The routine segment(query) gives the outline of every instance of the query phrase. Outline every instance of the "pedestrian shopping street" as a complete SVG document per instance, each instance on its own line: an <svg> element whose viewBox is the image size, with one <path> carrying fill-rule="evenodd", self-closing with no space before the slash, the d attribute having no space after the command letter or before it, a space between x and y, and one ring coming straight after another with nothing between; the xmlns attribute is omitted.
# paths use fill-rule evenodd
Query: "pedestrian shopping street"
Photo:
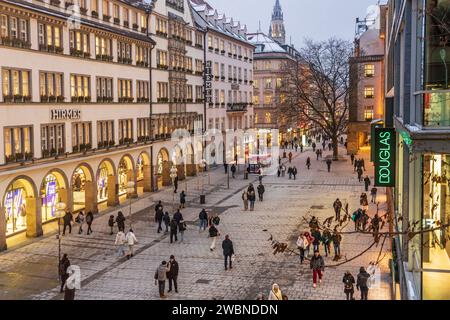
<svg viewBox="0 0 450 320"><path fill-rule="evenodd" d="M291 249L296 249L295 242L299 232L302 217L313 215L323 219L334 215L333 202L339 197L343 204L349 202L349 211L354 212L359 206L359 198L364 189L363 183L359 183L349 158L341 147L340 161L332 163L331 173L327 172L325 158L332 152L324 151L324 158L318 161L310 148L303 153L294 153L293 163L299 171L296 181L287 177L267 176L263 180L266 190L264 202L257 202L255 211L244 212L241 197L242 190L251 182L257 184L257 176L250 176L250 180L244 180L242 166L235 180L230 177L230 189L227 188L227 179L222 166L209 171L209 177L196 177L179 184L179 191L187 190L187 207L181 211L188 224L183 243L170 244L168 235L158 234L154 218L154 205L159 200L163 201L164 211L169 210L172 216L173 199L178 202L179 193L173 197L173 189L168 188L132 202L132 219L127 204L96 217L94 221L92 235L78 235L78 229L75 225L71 233L62 238L62 252L67 253L72 264L81 266L82 288L76 291L76 299L115 299L120 300L137 299L152 300L159 299L158 287L154 282L154 273L159 264L174 254L181 270L178 278L179 294L169 293L167 299L240 299L253 300L260 292L267 297L273 283L277 283L290 300L326 300L345 299L342 280L345 271L349 271L356 277L361 266L368 267L371 261L376 261L380 254L380 248L374 247L357 259L336 268L326 268L322 284L315 289L312 285L312 273L307 262L300 266L299 255L280 254L274 255L269 239L271 234L276 241L289 242ZM13 248L0 254L0 299L60 299L58 279L58 242L55 235L50 235L18 248ZM110 214L116 214L120 209L125 213L127 229L131 223L139 242L136 247L137 254L129 260L116 258L114 242L116 235L109 235L107 222ZM198 227L199 199L202 178L205 185L207 203L205 208L219 214L221 219L219 229L221 236L215 251L210 253L207 231L199 233ZM391 244L386 243L382 255L380 284L369 290L369 299L390 300L389 248ZM342 255L349 259L356 256L369 247L373 239L372 235L352 234L343 236L341 247ZM227 233L233 241L236 257L232 270L224 271L221 243ZM386 209L384 190L379 188L380 212ZM365 152L367 174L372 177L373 172ZM322 246L320 247L326 265L334 264L331 257L325 258ZM311 170L307 171L305 163L309 155L312 163ZM370 204L369 216L373 216L376 209L375 205ZM352 222L347 226L348 231L354 231L354 226ZM355 289L355 297L359 300L359 294Z"/></svg>

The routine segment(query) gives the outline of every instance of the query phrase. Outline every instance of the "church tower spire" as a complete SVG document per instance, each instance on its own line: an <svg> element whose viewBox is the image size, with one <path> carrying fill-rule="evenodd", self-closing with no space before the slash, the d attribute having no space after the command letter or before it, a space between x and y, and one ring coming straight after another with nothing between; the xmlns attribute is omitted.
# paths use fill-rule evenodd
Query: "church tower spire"
<svg viewBox="0 0 450 320"><path fill-rule="evenodd" d="M279 0L276 0L273 11L272 15L271 26L270 24L269 34L273 39L283 45L286 43L286 34L284 25L284 21L282 9Z"/></svg>

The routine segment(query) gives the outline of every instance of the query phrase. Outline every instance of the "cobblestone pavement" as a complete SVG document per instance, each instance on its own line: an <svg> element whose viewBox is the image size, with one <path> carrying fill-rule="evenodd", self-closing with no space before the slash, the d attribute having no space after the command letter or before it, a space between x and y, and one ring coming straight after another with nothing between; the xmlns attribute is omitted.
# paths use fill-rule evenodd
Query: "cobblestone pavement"
<svg viewBox="0 0 450 320"><path fill-rule="evenodd" d="M337 197L349 203L350 211L357 209L360 195L364 188L356 179L348 157L332 164L332 172L328 174L324 160L316 161L311 150L295 156L294 163L300 171L296 181L269 175L263 179L266 189L264 202L257 202L255 212L244 212L242 208L241 190L258 177L251 176L249 181L243 179L241 173L237 179L231 179L229 190L222 167L210 172L210 182L205 188L207 192L207 202L206 207L220 214L221 218L219 229L222 236L229 234L234 243L236 258L232 271L224 271L220 240L214 253L209 250L210 240L205 232L199 233L196 220L201 207L198 200L201 188L196 177L187 182L188 207L182 211L188 226L183 243L170 244L167 235L156 233L153 205L160 198L170 210L173 197L171 189L164 190L133 203L133 227L139 241L136 256L129 260L115 258L114 236L110 236L107 229L108 212L94 221L94 232L91 236L74 234L63 238L63 251L68 254L72 263L80 266L82 273L82 289L77 291L75 299L159 299L158 290L153 278L157 266L174 253L180 265L179 294L169 294L167 299L254 299L259 292L267 296L272 284L276 281L290 300L324 300L344 298L342 279L343 273L349 269L356 278L360 266L367 266L378 257L380 249L374 247L362 256L340 267L326 269L323 283L315 290L312 286L312 273L306 264L300 265L298 256L282 254L274 256L268 240L271 234L279 241L288 241L294 249L302 216L310 214L323 218L333 216L332 204ZM57 280L57 240L52 236L0 255L0 299L60 299ZM350 259L369 247L373 240L371 235L345 235L341 247L343 254ZM387 255L380 263L381 281L379 288L370 289L369 299L390 299L390 280ZM307 155L311 157L313 167L308 172L305 165ZM379 201L385 201L384 193L379 190ZM182 181L178 187L185 190L186 186ZM330 258L325 258L326 264L333 264ZM375 207L371 204L370 211L373 215ZM126 205L121 211L128 213Z"/></svg>

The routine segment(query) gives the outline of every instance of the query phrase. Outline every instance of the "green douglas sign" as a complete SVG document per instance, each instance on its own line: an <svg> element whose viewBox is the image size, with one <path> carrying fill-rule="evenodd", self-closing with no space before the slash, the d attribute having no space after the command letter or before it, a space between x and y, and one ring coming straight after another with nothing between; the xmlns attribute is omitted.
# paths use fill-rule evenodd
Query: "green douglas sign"
<svg viewBox="0 0 450 320"><path fill-rule="evenodd" d="M395 187L396 153L396 133L394 128L375 128L375 157L374 161L375 167L375 186L384 187Z"/></svg>

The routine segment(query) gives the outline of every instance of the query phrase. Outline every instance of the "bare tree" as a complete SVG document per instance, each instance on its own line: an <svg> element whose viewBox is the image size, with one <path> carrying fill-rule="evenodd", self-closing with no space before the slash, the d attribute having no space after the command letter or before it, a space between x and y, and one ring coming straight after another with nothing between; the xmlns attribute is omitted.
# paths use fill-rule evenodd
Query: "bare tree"
<svg viewBox="0 0 450 320"><path fill-rule="evenodd" d="M286 110L283 110L285 114L293 114L300 115L302 121L307 123L311 127L316 127L320 129L331 138L333 145L333 159L338 160L338 138L346 129L348 122L349 98L351 89L350 80L349 60L353 52L351 42L332 38L326 41L318 42L307 40L304 47L299 52L299 59L295 61L287 61L283 69L284 73L284 90L286 101L283 105Z"/></svg>

